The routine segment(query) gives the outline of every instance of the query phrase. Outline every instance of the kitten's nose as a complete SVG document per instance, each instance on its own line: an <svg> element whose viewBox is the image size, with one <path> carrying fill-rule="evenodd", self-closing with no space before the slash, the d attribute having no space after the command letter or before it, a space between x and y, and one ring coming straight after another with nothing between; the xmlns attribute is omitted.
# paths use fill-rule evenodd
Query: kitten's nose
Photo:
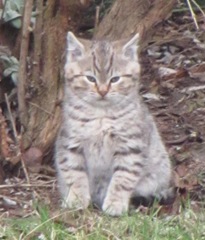
<svg viewBox="0 0 205 240"><path fill-rule="evenodd" d="M108 92L108 87L106 86L101 86L99 87L98 88L98 92L103 98Z"/></svg>

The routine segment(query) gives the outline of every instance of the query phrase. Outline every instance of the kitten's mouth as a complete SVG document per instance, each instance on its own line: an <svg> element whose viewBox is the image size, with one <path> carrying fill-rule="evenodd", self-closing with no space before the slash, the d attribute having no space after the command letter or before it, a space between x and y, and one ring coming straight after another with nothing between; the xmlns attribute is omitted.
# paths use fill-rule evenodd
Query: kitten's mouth
<svg viewBox="0 0 205 240"><path fill-rule="evenodd" d="M105 106L105 105L109 104L109 102L107 98L108 97L98 97L97 101L99 105Z"/></svg>
<svg viewBox="0 0 205 240"><path fill-rule="evenodd" d="M107 97L105 96L100 96L99 98L98 96L98 101L106 101L107 99Z"/></svg>

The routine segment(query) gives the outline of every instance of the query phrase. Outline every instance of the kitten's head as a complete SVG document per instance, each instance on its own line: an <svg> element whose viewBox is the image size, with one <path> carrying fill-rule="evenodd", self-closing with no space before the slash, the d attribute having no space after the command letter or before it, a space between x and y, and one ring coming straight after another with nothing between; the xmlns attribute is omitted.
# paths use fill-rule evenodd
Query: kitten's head
<svg viewBox="0 0 205 240"><path fill-rule="evenodd" d="M129 101L131 97L135 95L137 90L135 86L138 86L140 71L140 66L138 60L137 50L138 46L137 44L139 35L135 35L132 39L127 42L119 41L114 42L104 41L95 41L79 40L70 32L68 32L67 39L67 52L65 68L65 73L66 87L75 95L82 100L92 105L105 106L105 105L116 104Z"/></svg>

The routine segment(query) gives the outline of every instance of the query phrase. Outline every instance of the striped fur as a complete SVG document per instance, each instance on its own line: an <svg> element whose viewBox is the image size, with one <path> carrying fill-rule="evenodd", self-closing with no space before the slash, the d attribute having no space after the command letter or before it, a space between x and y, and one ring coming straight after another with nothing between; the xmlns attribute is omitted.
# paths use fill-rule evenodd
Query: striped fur
<svg viewBox="0 0 205 240"><path fill-rule="evenodd" d="M65 66L65 96L64 100L63 123L56 144L56 162L59 184L65 207L72 208L87 208L91 202L112 216L118 216L127 211L131 198L138 196L148 198L153 196L166 198L170 193L171 168L169 158L152 117L142 102L138 92L140 69L137 56L137 35L127 43L102 41L91 42L83 40L83 42L79 41L72 33L68 33L68 39L67 60Z"/></svg>

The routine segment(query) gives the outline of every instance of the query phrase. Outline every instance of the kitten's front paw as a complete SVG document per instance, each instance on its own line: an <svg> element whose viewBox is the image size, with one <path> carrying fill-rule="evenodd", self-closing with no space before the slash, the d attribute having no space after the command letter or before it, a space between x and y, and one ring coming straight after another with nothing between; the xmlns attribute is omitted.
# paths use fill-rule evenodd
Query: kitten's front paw
<svg viewBox="0 0 205 240"><path fill-rule="evenodd" d="M89 193L84 192L86 191L80 192L75 190L75 191L71 188L68 195L64 200L62 204L62 207L72 209L86 209L89 205L90 201L90 197Z"/></svg>
<svg viewBox="0 0 205 240"><path fill-rule="evenodd" d="M117 200L112 201L111 199L109 200L110 199L105 199L104 204L103 202L102 210L108 214L112 216L119 216L128 211L128 202L122 200L120 201L115 201Z"/></svg>

